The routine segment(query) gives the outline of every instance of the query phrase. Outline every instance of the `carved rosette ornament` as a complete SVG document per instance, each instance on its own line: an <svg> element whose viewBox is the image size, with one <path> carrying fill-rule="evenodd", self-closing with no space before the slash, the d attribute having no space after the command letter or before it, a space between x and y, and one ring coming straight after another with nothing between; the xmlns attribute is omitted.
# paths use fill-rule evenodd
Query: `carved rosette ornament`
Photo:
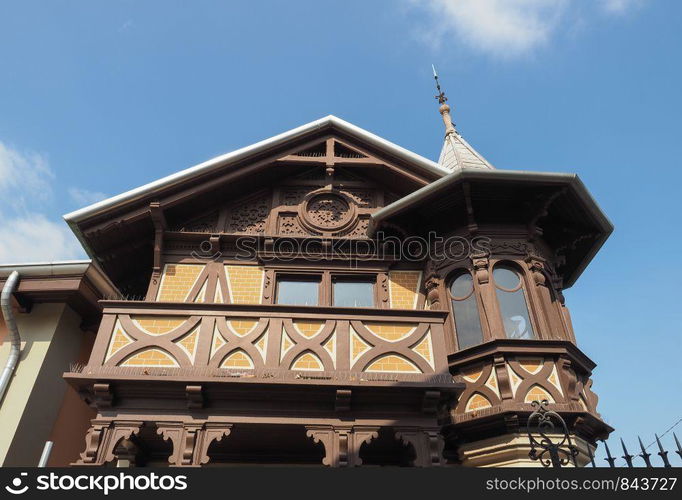
<svg viewBox="0 0 682 500"><path fill-rule="evenodd" d="M308 230L328 235L341 232L350 228L353 224L357 223L355 203L345 195L337 191L331 190L315 191L309 194L299 208L299 214L302 225Z"/></svg>

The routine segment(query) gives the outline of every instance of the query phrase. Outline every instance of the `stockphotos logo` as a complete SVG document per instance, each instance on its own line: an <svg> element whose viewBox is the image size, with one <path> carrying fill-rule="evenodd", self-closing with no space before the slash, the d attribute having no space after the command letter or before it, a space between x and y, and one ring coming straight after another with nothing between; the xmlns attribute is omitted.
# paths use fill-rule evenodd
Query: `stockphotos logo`
<svg viewBox="0 0 682 500"><path fill-rule="evenodd" d="M13 478L11 485L6 485L5 488L8 492L15 495L19 495L25 493L29 488L28 486L23 484L23 479L28 475L26 472L22 472L18 477Z"/></svg>
<svg viewBox="0 0 682 500"><path fill-rule="evenodd" d="M33 489L40 491L74 491L101 492L105 495L115 491L182 491L187 489L187 475L161 475L154 473L136 475L128 474L122 472L113 474L101 475L89 475L83 474L77 475L61 474L51 473L36 476L36 483ZM19 476L12 479L11 484L5 486L6 491L14 495L20 495L29 491L29 485L24 483L29 473L23 472Z"/></svg>

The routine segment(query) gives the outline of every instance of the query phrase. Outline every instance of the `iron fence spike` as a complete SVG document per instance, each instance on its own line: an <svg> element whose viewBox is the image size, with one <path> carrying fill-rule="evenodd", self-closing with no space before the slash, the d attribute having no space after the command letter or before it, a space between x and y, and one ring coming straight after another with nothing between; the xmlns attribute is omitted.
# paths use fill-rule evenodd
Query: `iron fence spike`
<svg viewBox="0 0 682 500"><path fill-rule="evenodd" d="M645 448L640 437L638 435L638 440L640 447L642 453L638 455L644 460L647 467L652 467L652 465L650 461L650 458L651 454L647 453Z"/></svg>
<svg viewBox="0 0 682 500"><path fill-rule="evenodd" d="M673 431L673 435L676 443L677 449L676 453L682 458L682 447L675 433Z"/></svg>
<svg viewBox="0 0 682 500"><path fill-rule="evenodd" d="M671 465L667 457L668 452L664 450L664 449L660 440L657 434L655 434L656 440L660 451L658 454L661 458L664 464L664 467L671 467Z"/></svg>
<svg viewBox="0 0 682 500"><path fill-rule="evenodd" d="M616 459L611 456L610 450L606 441L602 440L603 444L604 443L607 456L608 457L603 460L606 460L611 468L615 467L615 463Z"/></svg>
<svg viewBox="0 0 682 500"><path fill-rule="evenodd" d="M633 455L629 454L625 444L622 438L620 438L621 445L623 450L624 454L622 458L624 458L629 468L633 468L633 461L632 463Z"/></svg>

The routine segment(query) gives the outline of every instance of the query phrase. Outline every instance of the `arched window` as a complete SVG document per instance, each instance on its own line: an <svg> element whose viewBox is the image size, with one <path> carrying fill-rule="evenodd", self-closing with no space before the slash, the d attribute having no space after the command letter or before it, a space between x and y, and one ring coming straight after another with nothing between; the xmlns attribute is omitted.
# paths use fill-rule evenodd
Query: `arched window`
<svg viewBox="0 0 682 500"><path fill-rule="evenodd" d="M520 339L536 339L529 315L529 311L523 288L523 281L519 272L510 266L502 264L496 265L493 271L493 278L500 310L505 331L507 338Z"/></svg>
<svg viewBox="0 0 682 500"><path fill-rule="evenodd" d="M469 272L465 271L457 274L451 282L449 290L452 305L459 350L482 343L483 337L478 306L474 290L473 278Z"/></svg>

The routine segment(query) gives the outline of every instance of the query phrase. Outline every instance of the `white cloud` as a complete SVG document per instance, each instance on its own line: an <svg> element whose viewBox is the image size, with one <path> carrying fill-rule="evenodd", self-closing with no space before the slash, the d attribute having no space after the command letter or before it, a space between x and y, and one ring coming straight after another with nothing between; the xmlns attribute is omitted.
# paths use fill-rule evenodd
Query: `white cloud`
<svg viewBox="0 0 682 500"><path fill-rule="evenodd" d="M60 223L49 220L45 215L37 213L30 213L22 216L12 217L0 216L2 223L0 227L0 263L8 263L46 261L81 258L83 257L83 250L65 223Z"/></svg>
<svg viewBox="0 0 682 500"><path fill-rule="evenodd" d="M434 30L432 39L445 46L449 43L455 43L459 40L480 51L502 57L513 57L526 53L546 43L554 31L559 20L564 13L568 0L421 0L418 4L426 6L431 15L433 25L429 28Z"/></svg>
<svg viewBox="0 0 682 500"><path fill-rule="evenodd" d="M618 14L623 14L629 11L642 6L647 0L599 0L602 5L603 9L609 13Z"/></svg>
<svg viewBox="0 0 682 500"><path fill-rule="evenodd" d="M23 207L28 199L31 205L48 201L52 194L51 184L55 177L44 155L32 152L20 152L7 146L0 140L0 187L1 203L6 206L8 205L16 209Z"/></svg>
<svg viewBox="0 0 682 500"><path fill-rule="evenodd" d="M56 177L44 155L33 152L21 152L0 141L0 262L10 263L49 260L72 259L85 255L80 245L65 223L59 218L53 219L41 212L49 210L49 205L54 197L53 186Z"/></svg>
<svg viewBox="0 0 682 500"><path fill-rule="evenodd" d="M93 191L88 190L75 187L68 188L68 193L72 200L77 204L81 206L85 206L93 204L109 197L107 194L101 192Z"/></svg>
<svg viewBox="0 0 682 500"><path fill-rule="evenodd" d="M407 0L411 5L424 8L430 17L428 25L420 28L419 37L439 49L448 50L460 45L464 44L477 51L500 58L514 58L526 55L549 43L560 30L570 31L580 19L582 10L593 8L597 4L597 9L608 14L621 14L643 4L649 0L599 0L593 4L582 4L576 0Z"/></svg>

